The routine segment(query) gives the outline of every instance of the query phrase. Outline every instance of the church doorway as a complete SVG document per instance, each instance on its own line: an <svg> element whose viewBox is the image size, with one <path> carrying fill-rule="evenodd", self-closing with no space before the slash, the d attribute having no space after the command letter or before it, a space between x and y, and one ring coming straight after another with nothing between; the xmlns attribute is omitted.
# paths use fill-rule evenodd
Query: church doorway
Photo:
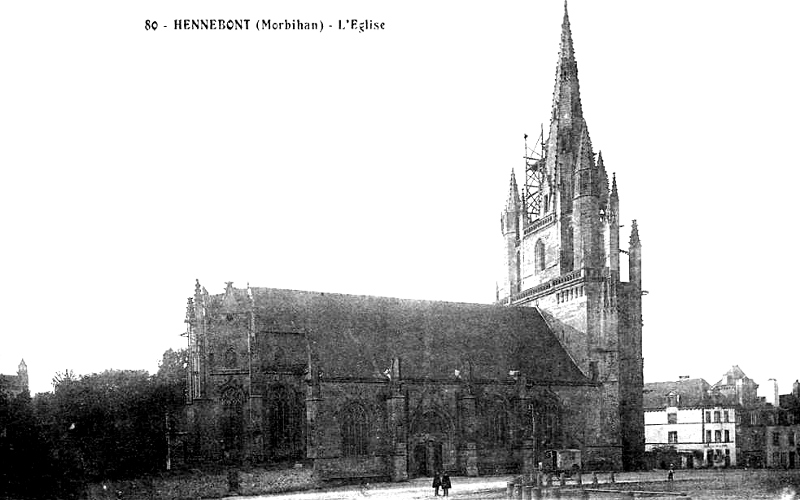
<svg viewBox="0 0 800 500"><path fill-rule="evenodd" d="M442 451L443 445L441 442L435 441L430 444L431 448L431 452L433 465L433 473L441 472L443 468L443 456Z"/></svg>
<svg viewBox="0 0 800 500"><path fill-rule="evenodd" d="M417 444L414 449L413 459L416 466L415 475L418 476L426 476L428 467L427 466L427 455L426 448L424 444Z"/></svg>
<svg viewBox="0 0 800 500"><path fill-rule="evenodd" d="M437 472L441 473L444 469L443 456L443 443L432 439L419 443L414 446L413 458L414 466L413 470L416 476L432 476Z"/></svg>
<svg viewBox="0 0 800 500"><path fill-rule="evenodd" d="M428 411L413 421L410 439L411 457L411 462L408 469L411 474L417 476L431 476L437 472L441 473L446 468L455 468L455 450L452 439L452 430L446 419L435 411Z"/></svg>

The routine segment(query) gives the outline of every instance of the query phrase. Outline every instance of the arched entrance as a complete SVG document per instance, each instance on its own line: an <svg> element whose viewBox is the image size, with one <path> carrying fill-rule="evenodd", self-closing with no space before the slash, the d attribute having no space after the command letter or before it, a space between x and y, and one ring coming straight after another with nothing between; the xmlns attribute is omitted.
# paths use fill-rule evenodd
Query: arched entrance
<svg viewBox="0 0 800 500"><path fill-rule="evenodd" d="M452 436L452 427L446 417L434 411L428 411L423 413L412 422L412 431L409 444L412 451L409 466L409 473L414 476L430 476L454 465L455 453Z"/></svg>

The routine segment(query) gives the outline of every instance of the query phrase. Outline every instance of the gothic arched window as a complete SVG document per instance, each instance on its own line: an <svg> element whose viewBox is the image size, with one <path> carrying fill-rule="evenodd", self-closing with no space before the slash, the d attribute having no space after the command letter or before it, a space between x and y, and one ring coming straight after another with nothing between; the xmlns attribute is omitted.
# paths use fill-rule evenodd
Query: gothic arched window
<svg viewBox="0 0 800 500"><path fill-rule="evenodd" d="M244 393L238 388L234 387L228 387L221 393L222 413L221 423L222 427L224 453L230 459L240 452L243 446L243 423L244 425L243 413Z"/></svg>
<svg viewBox="0 0 800 500"><path fill-rule="evenodd" d="M490 429L489 429L491 441L497 445L506 445L508 441L508 414L504 405L500 404L498 409L491 415L490 422Z"/></svg>
<svg viewBox="0 0 800 500"><path fill-rule="evenodd" d="M536 243L534 249L534 260L535 270L538 272L544 270L545 266L545 249L543 241L540 238Z"/></svg>
<svg viewBox="0 0 800 500"><path fill-rule="evenodd" d="M561 441L561 416L560 406L555 396L545 396L538 398L530 405L528 415L531 420L531 424L535 439L539 446L552 449L560 447Z"/></svg>
<svg viewBox="0 0 800 500"><path fill-rule="evenodd" d="M363 407L359 405L352 405L343 413L342 426L342 450L343 456L359 456L367 454L368 446L368 425L366 413Z"/></svg>
<svg viewBox="0 0 800 500"><path fill-rule="evenodd" d="M269 450L273 458L296 458L301 457L304 449L303 441L304 417L305 411L302 400L297 392L283 385L277 385L270 388L268 396L264 401L269 421Z"/></svg>

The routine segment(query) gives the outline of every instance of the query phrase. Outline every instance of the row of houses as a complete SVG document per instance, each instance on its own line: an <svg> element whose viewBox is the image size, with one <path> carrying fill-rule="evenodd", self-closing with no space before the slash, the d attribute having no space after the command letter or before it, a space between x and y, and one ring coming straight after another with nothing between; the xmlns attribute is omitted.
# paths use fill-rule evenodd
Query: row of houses
<svg viewBox="0 0 800 500"><path fill-rule="evenodd" d="M644 385L645 448L651 467L665 467L696 468L705 467L800 468L798 441L800 434L800 382L796 381L790 394L780 395L776 381L770 378L769 395L763 398L757 395L758 383L746 376L740 367L734 366L713 386L701 378L680 377L677 381L649 383Z"/></svg>

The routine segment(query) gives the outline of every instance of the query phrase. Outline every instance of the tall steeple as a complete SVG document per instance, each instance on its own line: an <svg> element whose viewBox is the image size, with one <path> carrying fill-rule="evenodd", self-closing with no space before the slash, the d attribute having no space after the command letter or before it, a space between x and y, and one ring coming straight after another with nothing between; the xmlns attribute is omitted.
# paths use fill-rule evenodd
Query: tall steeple
<svg viewBox="0 0 800 500"><path fill-rule="evenodd" d="M594 454L612 453L616 464L631 468L639 466L644 442L641 298L641 246L636 220L632 225L629 251L621 250L619 217L620 197L615 175L610 176L602 153L595 154L582 108L578 71L568 9L565 1L556 71L549 130L541 155L529 155L526 144L525 194L520 200L515 179L512 174L507 203L502 214L502 231L505 242L504 275L496 294L498 302L514 306L537 307L586 378L602 381L600 400L612 402L600 410L599 421L616 430L592 444ZM629 255L629 279L624 283L620 277L620 251Z"/></svg>
<svg viewBox="0 0 800 500"><path fill-rule="evenodd" d="M574 175L578 160L577 153L586 126L582 111L577 64L575 57L570 20L565 2L556 72L555 84L552 101L551 120L545 155L545 170L548 178L554 179L554 199L556 212L563 218L569 217L573 209ZM570 231L565 228L562 234L563 258L571 263L571 245L567 239ZM571 270L569 265L561 271Z"/></svg>
<svg viewBox="0 0 800 500"><path fill-rule="evenodd" d="M565 2L560 44L556 72L555 86L553 96L550 134L548 148L548 156L553 157L559 150L563 150L567 145L579 140L583 120L577 64L575 57L571 29L566 2ZM571 133L574 129L578 133Z"/></svg>

